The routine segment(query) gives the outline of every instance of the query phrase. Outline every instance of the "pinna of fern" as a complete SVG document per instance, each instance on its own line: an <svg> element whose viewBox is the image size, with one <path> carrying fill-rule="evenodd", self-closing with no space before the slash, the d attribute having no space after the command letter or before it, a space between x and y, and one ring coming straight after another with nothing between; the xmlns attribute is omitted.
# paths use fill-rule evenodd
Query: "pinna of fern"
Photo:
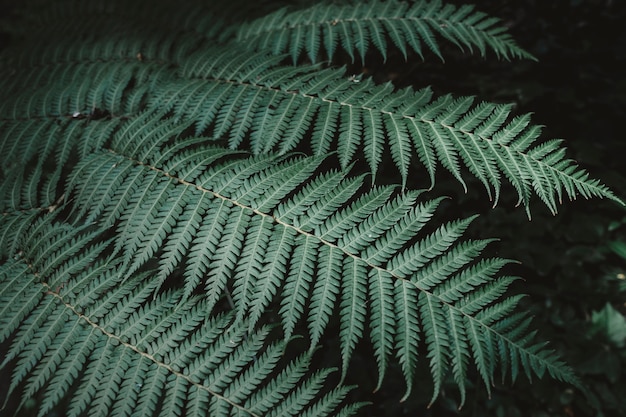
<svg viewBox="0 0 626 417"><path fill-rule="evenodd" d="M291 337L297 329L306 328L312 349L320 344L334 315L339 314L342 376L348 371L350 359L358 342L366 337L373 343L381 385L390 360L398 358L410 392L420 344L427 344L436 399L444 376L451 369L464 399L464 383L469 362L474 362L489 390L496 362L510 363L513 377L521 370L528 374L548 372L559 379L577 382L570 369L527 336L527 321L512 329L508 324L516 298L499 300L514 277L496 276L508 260L479 257L489 240L459 241L472 219L464 219L441 225L431 232L420 233L438 207L439 200L417 203L418 192L397 193L394 187L377 187L364 191L364 177L348 178L340 170L317 174L322 158L296 158L272 154L242 159L228 150L203 146L192 137L193 149L171 141L171 135L144 135L158 125L177 134L182 128L162 119L162 114L146 114L117 132L108 148L93 153L76 166L69 183L75 215L115 231L114 246L130 278L151 259L158 258L157 282L163 282L177 270L184 278L184 298L201 291L205 294L207 312L213 311L226 294L231 294L236 322L246 321L251 329L268 314L269 305L278 304L277 314L286 339ZM488 354L501 351L504 357Z"/></svg>
<svg viewBox="0 0 626 417"><path fill-rule="evenodd" d="M346 76L343 69L324 68L314 65L286 66L280 64L281 58L264 52L242 56L237 49L218 48L203 51L191 56L182 63L179 72L180 81L173 84L169 78L166 85L154 99L154 105L158 104L182 120L193 120L196 133L211 131L214 138L226 137L231 148L240 148L247 137L253 153L276 151L283 153L291 151L301 142L310 141L310 147L315 155L324 155L335 149L342 168L347 168L354 160L357 149L362 151L373 175L378 171L384 152L389 152L404 184L418 161L426 168L432 188L438 166L444 166L465 188L463 167L482 182L495 206L499 198L503 177L513 186L529 214L529 202L533 191L555 214L564 195L572 199L578 195L609 198L621 202L610 190L565 156L565 150L558 140L539 142L541 127L532 124L529 115L511 116L512 106L478 102L472 97L454 97L450 95L434 98L429 88L418 90L407 88L396 91L392 84L376 85L369 79L354 79Z"/></svg>
<svg viewBox="0 0 626 417"><path fill-rule="evenodd" d="M217 314L209 317L202 297L190 297L181 306L179 290L156 292L160 281L149 279L150 271L144 271L124 281L122 262L106 254L110 242L102 239L102 229L78 228L54 220L52 215L33 223L20 240L23 251L14 255L0 267L1 341L13 334L11 346L0 367L15 363L9 391L23 388L21 408L29 398L41 393L41 402L38 415L42 416L58 407L60 400L68 394L72 395L65 411L67 416L92 415L180 415L250 416L273 415L298 416L353 415L363 404L341 404L350 388L340 386L332 387L326 380L332 368L309 372L311 354L303 354L290 361L283 359L286 341L268 343L271 327L261 326L251 332L245 323L233 323L232 314Z"/></svg>
<svg viewBox="0 0 626 417"><path fill-rule="evenodd" d="M438 0L409 2L392 0L388 1L368 1L362 2L350 1L337 4L319 3L309 8L289 11L286 7L240 26L237 32L237 42L246 43L251 49L270 51L276 55L288 52L295 63L303 52L313 63L317 62L322 51L325 58L332 60L339 46L347 52L354 62L356 53L364 63L366 53L374 47L386 61L388 52L388 40L407 58L409 48L424 58L423 50L425 46L443 61L443 56L436 37L441 37L470 52L476 47L484 57L489 49L501 58L534 58L530 54L518 46L497 19L475 10L473 5L455 6Z"/></svg>

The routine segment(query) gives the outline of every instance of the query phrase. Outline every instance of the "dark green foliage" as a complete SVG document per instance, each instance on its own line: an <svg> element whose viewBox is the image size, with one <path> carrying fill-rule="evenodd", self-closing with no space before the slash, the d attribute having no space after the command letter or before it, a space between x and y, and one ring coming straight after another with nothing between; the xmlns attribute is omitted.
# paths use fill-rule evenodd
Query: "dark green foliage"
<svg viewBox="0 0 626 417"><path fill-rule="evenodd" d="M17 9L23 18L20 40L4 51L0 63L0 159L2 166L0 249L1 340L11 342L1 366L12 371L10 392L23 391L22 401L40 394L39 415L61 406L66 414L139 415L270 415L352 415L364 405L350 399L345 385L357 345L371 345L379 390L390 367L398 367L407 384L403 399L424 386L415 377L418 362L426 363L432 377L431 404L450 375L465 403L468 373L475 372L489 392L499 373L512 379L548 375L581 388L577 377L552 350L536 340L529 315L514 309L521 297L506 292L516 278L503 271L510 261L483 253L491 240L463 237L474 216L450 221L432 220L441 201L406 188L409 177L420 171L429 179L422 185L434 187L440 165L465 186L465 177L477 178L496 205L504 176L528 212L533 192L555 213L562 197L604 197L619 201L611 191L567 158L559 140L540 141L540 130L527 115L512 115L512 106L478 102L474 97L433 96L430 89L397 88L346 73L332 61L340 50L363 61L372 47L386 57L392 45L405 57L422 51L422 43L435 55L442 56L441 42L508 58L529 57L493 19L468 7L445 6L436 1L321 4L289 12L270 3L253 12L234 1L206 9L193 2L178 4L67 1L30 3ZM338 339L337 372L317 365L315 354L331 338ZM376 177L389 157L396 186L379 185ZM43 39L55 46L40 48Z"/></svg>
<svg viewBox="0 0 626 417"><path fill-rule="evenodd" d="M483 57L490 48L497 56L509 59L513 57L532 58L530 54L518 47L502 26L498 19L476 11L470 4L459 7L437 1L408 3L393 1L387 2L374 1L370 2L345 2L338 4L319 4L310 8L304 13L300 10L290 12L285 8L243 25L237 31L237 41L250 44L253 48L271 51L275 54L288 51L295 63L303 51L312 62L317 62L320 52L331 60L337 48L344 48L353 60L357 52L362 62L370 48L376 48L386 61L388 50L388 40L407 57L407 51L411 49L423 57L422 51L426 47L438 57L443 58L436 36L441 36L461 48L471 52L475 47Z"/></svg>
<svg viewBox="0 0 626 417"><path fill-rule="evenodd" d="M142 272L126 280L120 272L123 268L121 259L102 255L111 242L96 242L100 231L84 232L67 224L52 223L46 219L35 223L21 238L26 251L8 260L2 267L3 338L12 333L16 335L2 365L15 360L16 368L11 383L11 391L24 383L24 398L30 398L45 386L39 412L43 415L55 407L60 399L72 390L67 415L79 415L84 412L115 415L153 415L158 411L164 415L203 415L205 410L224 415L240 414L263 415L270 411L287 415L301 415L308 402L306 398L317 394L329 372L324 370L305 377L311 358L306 354L282 366L284 342L265 344L271 329L263 325L251 333L245 323L233 323L231 314L206 317L208 308L202 297L188 297L181 306L181 295L174 291L155 292L160 283ZM312 416L322 415L334 409L347 393L348 388L339 388L321 397L306 413Z"/></svg>

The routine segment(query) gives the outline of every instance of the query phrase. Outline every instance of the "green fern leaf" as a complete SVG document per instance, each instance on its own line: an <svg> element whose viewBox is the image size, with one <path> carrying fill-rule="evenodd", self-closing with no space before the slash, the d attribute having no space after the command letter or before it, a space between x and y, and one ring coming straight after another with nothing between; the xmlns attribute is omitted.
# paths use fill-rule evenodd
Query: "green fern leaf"
<svg viewBox="0 0 626 417"><path fill-rule="evenodd" d="M409 175L409 166L417 159L424 164L433 183L438 162L456 177L466 190L463 167L482 182L495 206L499 198L502 179L506 178L516 188L521 203L528 209L531 191L535 192L553 213L564 194L571 200L580 194L586 197L598 196L620 201L608 189L596 180L591 180L573 161L566 159L558 142L549 141L536 145L541 129L528 124L528 117L522 116L509 120L511 106L475 102L474 98L444 96L433 100L428 89L415 92L409 88L394 92L387 86L375 86L371 80L346 78L340 71L312 66L287 67L277 66L276 57L261 54L242 57L228 52L211 51L192 56L181 72L181 76L202 79L182 87L176 87L159 100L176 114L176 120L202 120L194 123L198 134L212 124L216 135L230 133L230 122L215 113L213 107L250 106L242 97L252 97L256 102L257 113L246 112L252 119L241 120L235 133L238 138L245 136L243 129L251 129L251 144L254 152L264 152L277 147L285 150L292 149L311 132L313 150L319 155L328 152L335 142L340 164L346 169L354 160L356 151L362 148L373 175L377 172L385 148L387 147L405 185ZM219 54L223 59L212 62L209 72L197 70L198 65Z"/></svg>
<svg viewBox="0 0 626 417"><path fill-rule="evenodd" d="M507 355L518 355L523 364L511 363L512 370L519 366L527 373L547 367L566 380L576 381L569 370L553 363L551 355L538 356L527 332L515 335L512 347L495 328L510 310L495 311L493 318L479 318L492 306L498 310L499 298L512 279L495 277L507 260L477 260L489 240L458 242L472 218L446 224L419 238L419 232L437 207L437 201L416 205L417 192L394 197L394 187L382 187L357 195L362 179L346 179L336 173L315 176L320 158L278 158L273 155L236 160L233 155L197 174L193 183L164 170L170 159L182 161L176 152L169 152L169 137L142 136L123 129L110 149L95 153L76 169L74 196L83 195L80 176L93 177L89 170L134 159L138 156L157 165L135 162L135 169L142 170L148 184L128 189L129 196L112 195L129 203L127 209L114 219L119 231L115 246L125 260L134 259L130 271L143 269L148 257L135 255L144 251L158 258L162 277L177 268L184 268L186 298L204 287L207 311L213 311L224 299L231 303L238 323L248 322L251 329L266 316L270 303L280 303L279 316L284 334L289 339L300 322L306 321L312 348L318 345L336 311L338 315L344 377L355 346L366 337L372 341L379 370L379 387L391 357L396 351L407 379L412 376L417 353L414 343L422 339L428 348L435 387L432 399L437 396L444 377L450 369L462 392L469 362L476 358L486 381L491 381L494 367L476 354L477 342L495 351L506 348ZM185 227L188 233L178 235L177 256L170 257L165 236L172 236L175 225L184 225L193 217L200 227ZM198 169L188 151L184 152L190 166L177 162L178 173ZM88 194L96 207L99 199L112 197L106 189L101 195ZM225 155L222 151L208 152L205 146L195 148L199 154ZM133 175L132 170L122 170L120 184ZM469 335L466 319L478 329ZM397 310L393 313L385 307L395 301ZM142 227L153 228L155 232L144 233ZM78 206L88 205L86 201L75 201ZM148 142L148 148L133 142Z"/></svg>
<svg viewBox="0 0 626 417"><path fill-rule="evenodd" d="M178 398L167 405L175 415L185 411L193 415L203 415L208 408L223 416L241 413L253 416L282 409L285 415L320 409L351 415L358 407L342 408L341 403L349 388L341 387L320 395L330 371L324 370L312 375L307 374L310 356L303 355L290 362L282 360L285 343L267 344L266 340L271 330L265 327L248 334L248 327L234 324L232 315L219 315L207 320L204 300L190 297L183 308L176 308L181 292L167 290L150 300L160 282L148 279L148 272L133 276L122 283L121 263L112 258L93 263L84 260L96 258L108 245L97 244L102 230L97 229L88 233L46 219L34 224L23 237L24 255L0 267L2 305L10 308L2 314L3 325L2 341L12 335L13 343L1 367L15 360L10 391L24 385L24 401L44 389L40 415L55 409L71 385L77 386L66 415L78 415L88 410L104 414L154 415L162 396ZM35 250L33 244L42 236L55 250ZM17 298L28 303L10 302ZM284 366L285 370L273 375Z"/></svg>
<svg viewBox="0 0 626 417"><path fill-rule="evenodd" d="M361 62L365 62L365 54L373 45L386 60L388 50L385 34L389 36L394 44L406 58L408 46L421 56L423 43L436 55L443 59L436 37L436 33L455 44L462 50L467 49L471 52L475 47L483 57L490 48L500 57L507 59L517 57L533 59L532 55L517 46L497 20L475 10L472 6L455 7L451 5L444 5L439 1L418 1L413 4L395 1L375 1L341 4L318 4L310 8L288 12L282 9L251 22L244 24L238 29L237 41L259 50L273 46L274 54L288 52L295 63L305 50L307 58L313 62L319 61L320 45L324 45L325 55L332 60L338 43L349 54L353 61L358 53Z"/></svg>

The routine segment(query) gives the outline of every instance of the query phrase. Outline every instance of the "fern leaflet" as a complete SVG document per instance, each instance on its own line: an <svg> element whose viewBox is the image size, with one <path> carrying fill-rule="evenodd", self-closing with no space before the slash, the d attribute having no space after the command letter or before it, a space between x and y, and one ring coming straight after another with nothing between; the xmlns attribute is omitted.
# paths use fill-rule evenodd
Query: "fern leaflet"
<svg viewBox="0 0 626 417"><path fill-rule="evenodd" d="M423 57L424 44L432 53L443 59L436 37L438 35L453 43L463 50L477 49L483 57L489 48L500 57L507 59L515 57L534 58L529 53L518 47L497 19L476 11L469 5L458 7L442 4L439 0L431 1L420 0L412 4L396 0L386 1L348 2L344 4L327 4L321 3L309 8L290 12L285 8L243 25L238 30L237 41L259 50L272 50L274 54L289 53L295 63L304 51L311 62L319 62L322 46L327 57L332 60L339 44L354 61L356 54L364 63L366 53L374 46L386 60L388 53L388 38L399 49L406 59L409 48Z"/></svg>

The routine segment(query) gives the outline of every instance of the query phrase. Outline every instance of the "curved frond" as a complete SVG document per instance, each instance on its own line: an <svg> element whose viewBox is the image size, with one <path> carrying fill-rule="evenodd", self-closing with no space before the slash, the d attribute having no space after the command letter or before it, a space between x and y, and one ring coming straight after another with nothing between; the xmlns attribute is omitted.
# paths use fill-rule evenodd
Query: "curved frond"
<svg viewBox="0 0 626 417"><path fill-rule="evenodd" d="M268 152L275 149L285 154L310 136L314 154L323 155L336 148L341 166L346 169L354 160L356 149L362 149L373 174L377 172L384 152L389 151L405 185L410 172L418 161L426 168L433 186L436 169L441 165L465 186L463 178L468 172L482 182L495 206L499 198L502 182L506 179L517 191L520 201L527 209L533 192L555 213L563 196L574 199L577 195L603 197L619 201L607 187L592 178L573 161L567 158L558 140L538 143L541 128L531 124L528 114L511 118L512 106L478 102L472 97L455 98L448 95L433 99L430 89L414 90L409 87L395 92L391 84L375 85L371 80L346 77L342 70L312 66L285 67L278 64L280 57L264 54L242 55L238 52L221 49L190 57L181 69L181 75L194 81L172 85L168 92L158 98L160 104L173 111L178 119L193 121L197 134L212 126L215 136L228 135L231 147L238 148L248 134L254 153Z"/></svg>
<svg viewBox="0 0 626 417"><path fill-rule="evenodd" d="M310 8L291 11L285 8L243 25L237 31L237 41L248 45L257 50L269 50L276 54L289 53L295 63L302 53L312 62L319 62L321 50L328 59L332 59L338 48L344 49L354 61L356 55L361 62L365 62L365 55L371 48L376 48L386 60L390 42L406 57L409 49L423 57L423 51L428 49L443 60L437 37L443 38L469 52L476 50L484 57L489 49L503 59L520 58L535 58L515 43L499 20L477 11L470 5L458 7L443 4L438 0L420 0L413 3L394 1L382 1L349 2L344 4L319 3Z"/></svg>
<svg viewBox="0 0 626 417"><path fill-rule="evenodd" d="M76 160L101 147L124 120L134 117L141 109L152 82L167 73L165 66L154 61L137 59L131 52L134 47L117 38L107 41L94 41L67 47L56 45L40 55L33 56L31 49L21 50L5 62L0 83L0 176L2 180L2 209L21 210L42 207L52 208L63 201L62 182ZM12 186L15 192L5 189Z"/></svg>
<svg viewBox="0 0 626 417"><path fill-rule="evenodd" d="M438 201L416 204L417 193L396 194L393 187L378 187L362 192L363 178L347 179L337 172L315 175L321 159L282 157L272 155L217 161L198 173L199 165L187 152L170 152L170 138L138 134L138 130L149 129L146 121L133 129L121 129L108 150L95 153L77 167L72 180L76 206L88 217L106 227L115 223L118 255L131 276L155 256L159 262L159 276L165 277L176 269L185 277L185 297L204 291L208 313L231 303L238 323L247 322L253 329L268 313L269 304L279 303L281 308L271 320L279 320L286 339L292 336L295 328L307 327L312 348L319 344L334 316L338 316L344 376L356 344L367 338L373 343L381 382L390 359L398 355L409 386L417 353L413 343L422 340L428 348L437 396L443 376L451 370L462 391L468 365L473 360L488 384L492 381L494 367L472 349L485 345L494 352L506 345L507 355L525 357L524 362L512 362L510 367L530 372L534 369L552 368L559 379L576 381L568 368L543 352L527 333L511 338L496 329L515 303L499 304L503 291L513 279L496 275L507 262L501 259L477 259L489 241L459 241L472 218L444 224L428 234L420 233L438 205ZM114 175L116 184L137 183L123 188L126 196L83 179ZM105 202L118 208L113 217L96 215L94 210ZM195 150L200 155L210 154L224 156L224 150L200 146ZM488 319L480 315L493 308ZM470 322L475 332L466 331Z"/></svg>
<svg viewBox="0 0 626 417"><path fill-rule="evenodd" d="M100 230L81 232L67 225L45 221L36 222L22 238L23 252L0 267L1 342L13 334L11 347L0 366L14 363L10 391L23 388L22 402L43 391L39 414L44 415L56 407L72 386L75 391L64 415L77 416L86 412L103 415L166 415L203 416L209 411L216 416L249 415L352 415L359 405L343 408L341 404L350 388L339 386L329 391L325 382L331 370L324 369L309 373L310 355L306 354L288 360L284 359L285 342L267 343L271 328L263 326L252 332L245 323L234 323L232 314L219 314L207 319L205 299L198 297L188 298L183 306L179 306L181 291L157 292L158 280L152 280L148 271L124 281L119 262L112 258L91 262L108 247L106 242L98 243Z"/></svg>

